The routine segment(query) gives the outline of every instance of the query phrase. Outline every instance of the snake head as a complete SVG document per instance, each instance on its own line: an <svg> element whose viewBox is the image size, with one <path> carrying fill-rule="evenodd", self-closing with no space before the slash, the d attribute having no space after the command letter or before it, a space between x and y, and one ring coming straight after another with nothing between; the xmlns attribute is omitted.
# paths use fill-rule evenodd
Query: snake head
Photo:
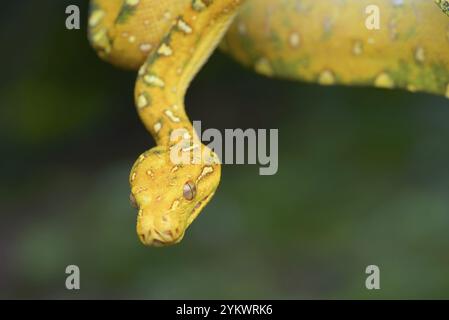
<svg viewBox="0 0 449 320"><path fill-rule="evenodd" d="M208 155L205 160L199 164L175 164L171 161L169 148L165 146L157 146L141 155L134 165L130 175L131 192L130 197L131 204L138 209L137 226L137 233L142 243L148 246L154 246L158 247L172 245L180 242L184 236L186 230L212 197L219 184L221 171L220 162L216 154L203 146L204 154Z"/></svg>

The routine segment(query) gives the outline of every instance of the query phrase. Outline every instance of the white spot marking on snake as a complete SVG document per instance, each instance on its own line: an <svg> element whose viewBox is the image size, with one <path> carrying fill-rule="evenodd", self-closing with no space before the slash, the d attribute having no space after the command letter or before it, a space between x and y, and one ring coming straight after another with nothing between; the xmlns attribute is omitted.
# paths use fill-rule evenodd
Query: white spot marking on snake
<svg viewBox="0 0 449 320"><path fill-rule="evenodd" d="M170 20L172 16L171 12L170 11L166 11L163 16L166 21Z"/></svg>
<svg viewBox="0 0 449 320"><path fill-rule="evenodd" d="M176 210L178 207L180 202L178 201L180 200L175 200L172 205L171 208L171 210Z"/></svg>
<svg viewBox="0 0 449 320"><path fill-rule="evenodd" d="M171 121L176 123L180 122L180 118L174 115L174 113L170 110L165 110L165 114L170 120Z"/></svg>
<svg viewBox="0 0 449 320"><path fill-rule="evenodd" d="M105 54L109 54L111 50L109 42L109 39L107 35L107 30L106 28L102 28L99 30L94 34L93 33L92 39L93 43L101 49Z"/></svg>
<svg viewBox="0 0 449 320"><path fill-rule="evenodd" d="M154 131L157 133L161 130L162 126L163 125L159 122L157 122L154 126Z"/></svg>
<svg viewBox="0 0 449 320"><path fill-rule="evenodd" d="M321 72L318 78L318 83L322 85L331 85L335 83L335 77L332 71L330 70L325 70Z"/></svg>
<svg viewBox="0 0 449 320"><path fill-rule="evenodd" d="M363 52L363 42L359 40L358 40L354 42L352 49L352 53L356 56L360 56Z"/></svg>
<svg viewBox="0 0 449 320"><path fill-rule="evenodd" d="M126 4L130 6L135 6L139 4L140 0L126 0Z"/></svg>
<svg viewBox="0 0 449 320"><path fill-rule="evenodd" d="M195 11L201 11L205 9L206 8L206 4L201 0L193 0L192 6Z"/></svg>
<svg viewBox="0 0 449 320"><path fill-rule="evenodd" d="M423 48L423 47L420 46L415 49L414 55L416 62L421 63L423 63L425 60L425 52Z"/></svg>
<svg viewBox="0 0 449 320"><path fill-rule="evenodd" d="M394 86L394 82L390 75L384 72L381 72L376 78L374 82L374 85L379 88L393 88Z"/></svg>
<svg viewBox="0 0 449 320"><path fill-rule="evenodd" d="M154 176L154 174L152 170L147 170L146 173L147 175L153 178Z"/></svg>
<svg viewBox="0 0 449 320"><path fill-rule="evenodd" d="M147 63L144 64L140 67L138 72L139 76L141 76L145 75L145 74L147 71Z"/></svg>
<svg viewBox="0 0 449 320"><path fill-rule="evenodd" d="M136 37L132 35L128 38L128 40L130 43L134 43L136 41Z"/></svg>
<svg viewBox="0 0 449 320"><path fill-rule="evenodd" d="M139 48L143 53L147 53L152 50L152 45L149 43L143 43L141 44L140 44Z"/></svg>
<svg viewBox="0 0 449 320"><path fill-rule="evenodd" d="M159 55L167 56L171 56L173 53L173 51L171 47L165 43L163 43L159 48L157 52L158 52Z"/></svg>
<svg viewBox="0 0 449 320"><path fill-rule="evenodd" d="M268 76L272 76L273 75L273 71L270 63L268 59L263 57L256 61L256 62L254 67L257 72L264 75Z"/></svg>
<svg viewBox="0 0 449 320"><path fill-rule="evenodd" d="M93 11L89 19L89 26L92 27L96 27L101 21L105 15L105 12L102 10L97 10Z"/></svg>
<svg viewBox="0 0 449 320"><path fill-rule="evenodd" d="M290 44L292 48L298 48L300 44L300 40L301 40L299 33L295 32L292 32L289 37L289 44Z"/></svg>
<svg viewBox="0 0 449 320"><path fill-rule="evenodd" d="M158 77L154 75L145 75L144 78L145 84L146 82L149 86L150 85L163 88L165 85L164 81Z"/></svg>
<svg viewBox="0 0 449 320"><path fill-rule="evenodd" d="M214 171L213 167L207 166L205 167L204 167L200 175L197 179L197 183L201 180L206 176Z"/></svg>
<svg viewBox="0 0 449 320"><path fill-rule="evenodd" d="M137 103L138 108L141 109L147 107L149 103L148 104L148 100L145 94L143 93L138 96Z"/></svg>
<svg viewBox="0 0 449 320"><path fill-rule="evenodd" d="M191 34L193 31L190 25L185 22L185 21L180 18L177 23L177 25L178 29L186 34Z"/></svg>

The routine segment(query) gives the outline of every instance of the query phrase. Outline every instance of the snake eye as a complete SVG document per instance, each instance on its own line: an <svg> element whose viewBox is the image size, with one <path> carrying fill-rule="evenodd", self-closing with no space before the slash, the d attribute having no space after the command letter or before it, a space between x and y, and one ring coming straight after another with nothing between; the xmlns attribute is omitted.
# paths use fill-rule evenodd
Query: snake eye
<svg viewBox="0 0 449 320"><path fill-rule="evenodd" d="M131 206L137 209L138 209L138 206L135 198L133 194L131 192L129 197Z"/></svg>
<svg viewBox="0 0 449 320"><path fill-rule="evenodd" d="M194 183L191 181L189 181L184 185L183 190L183 195L186 200L193 200L196 195L196 187Z"/></svg>

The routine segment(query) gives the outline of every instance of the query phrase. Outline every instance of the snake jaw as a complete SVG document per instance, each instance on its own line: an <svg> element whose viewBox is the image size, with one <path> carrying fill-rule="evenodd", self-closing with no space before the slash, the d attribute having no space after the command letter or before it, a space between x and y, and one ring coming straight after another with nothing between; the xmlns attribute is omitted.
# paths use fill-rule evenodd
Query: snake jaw
<svg viewBox="0 0 449 320"><path fill-rule="evenodd" d="M147 246L154 246L158 247L178 244L183 238L186 230L210 200L218 186L221 173L220 162L209 163L174 165L169 158L169 148L165 146L158 146L144 153L136 162L130 174L131 193L130 198L131 202L138 210L136 231L142 243ZM194 190L189 193L185 190Z"/></svg>
<svg viewBox="0 0 449 320"><path fill-rule="evenodd" d="M152 209L148 208L139 210L139 213L137 221L137 233L142 243L147 246L161 247L173 245L179 243L184 237L186 227L182 220L183 219L174 219L178 215L165 212L162 214L150 211Z"/></svg>

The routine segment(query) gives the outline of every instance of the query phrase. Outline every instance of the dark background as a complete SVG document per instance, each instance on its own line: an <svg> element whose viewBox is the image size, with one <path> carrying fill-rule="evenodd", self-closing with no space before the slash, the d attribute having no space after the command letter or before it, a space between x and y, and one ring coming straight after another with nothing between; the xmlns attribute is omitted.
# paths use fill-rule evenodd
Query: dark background
<svg viewBox="0 0 449 320"><path fill-rule="evenodd" d="M133 87L136 74L115 69L97 58L86 39L87 1L21 1L3 2L0 24L0 135L1 155L0 180L0 298L357 298L449 298L449 166L449 102L443 97L366 88L325 87L263 78L243 68L221 53L216 53L194 81L186 101L191 119L202 120L204 128L278 128L280 137L279 172L274 176L258 176L258 166L225 165L219 193L190 228L181 245L164 249L144 248L138 241L135 231L136 212L128 204L129 187L127 179L131 165L140 153L155 145L137 117L133 102ZM77 3L82 8L83 28L79 31L65 30L65 6ZM74 263L81 268L81 290L76 292L65 290L65 267ZM365 290L365 267L376 263L381 269L381 291Z"/></svg>

